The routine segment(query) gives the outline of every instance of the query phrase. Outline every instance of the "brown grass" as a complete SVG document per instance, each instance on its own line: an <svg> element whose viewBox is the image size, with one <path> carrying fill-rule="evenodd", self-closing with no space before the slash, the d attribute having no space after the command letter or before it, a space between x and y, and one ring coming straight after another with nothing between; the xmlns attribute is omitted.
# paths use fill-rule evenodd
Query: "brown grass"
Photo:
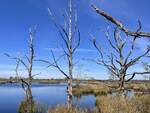
<svg viewBox="0 0 150 113"><path fill-rule="evenodd" d="M97 96L96 99L96 108L95 108L92 110L82 110L82 111L76 108L73 108L69 109L65 106L57 106L53 108L50 108L48 112L49 113L150 113L150 95L144 95L140 96L136 96L132 98L126 98L122 96L115 96L117 97L109 96Z"/></svg>
<svg viewBox="0 0 150 113"><path fill-rule="evenodd" d="M96 98L96 102L97 108L99 111L99 113L150 113L150 95L143 95L141 96L136 96L130 99L131 98L125 98L122 96L118 96L114 97L110 96L99 96Z"/></svg>
<svg viewBox="0 0 150 113"><path fill-rule="evenodd" d="M76 108L74 108L68 109L68 107L64 105L60 105L53 108L50 108L48 111L48 113L89 113L85 110L83 110L81 111Z"/></svg>
<svg viewBox="0 0 150 113"><path fill-rule="evenodd" d="M91 94L96 96L97 95L107 95L110 91L111 89L103 84L101 83L97 84L85 84L78 87L74 87L73 90L73 94L76 96L86 95Z"/></svg>

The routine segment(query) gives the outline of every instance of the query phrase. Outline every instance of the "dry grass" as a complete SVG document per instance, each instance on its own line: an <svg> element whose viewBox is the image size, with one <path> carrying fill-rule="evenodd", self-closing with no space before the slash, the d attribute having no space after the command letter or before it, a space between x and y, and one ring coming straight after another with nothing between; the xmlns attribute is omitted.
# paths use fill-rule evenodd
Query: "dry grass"
<svg viewBox="0 0 150 113"><path fill-rule="evenodd" d="M48 111L48 113L88 113L87 110L83 110L81 111L76 108L74 108L68 109L68 107L64 105L59 106L61 105L54 107L55 108L50 108Z"/></svg>
<svg viewBox="0 0 150 113"><path fill-rule="evenodd" d="M150 95L143 95L141 96L136 96L130 99L129 98L125 98L122 96L110 97L112 96L98 96L96 99L97 109L98 107L99 113L150 113Z"/></svg>
<svg viewBox="0 0 150 113"><path fill-rule="evenodd" d="M78 87L74 87L73 89L73 93L75 96L79 96L84 95L92 94L96 96L97 95L107 95L110 91L111 89L103 84L101 83L97 84L85 84Z"/></svg>
<svg viewBox="0 0 150 113"><path fill-rule="evenodd" d="M82 111L76 108L69 109L65 106L59 106L52 108L49 109L48 113L150 113L150 95L143 95L141 96L136 96L132 98L126 98L122 96L118 96L114 97L110 96L97 96L96 99L96 108L92 110L82 110Z"/></svg>
<svg viewBox="0 0 150 113"><path fill-rule="evenodd" d="M150 82L143 82L139 83L128 83L127 86L128 88L136 90L146 90L150 89Z"/></svg>
<svg viewBox="0 0 150 113"><path fill-rule="evenodd" d="M107 95L107 94L115 91L119 91L116 89L118 88L117 83L118 85L117 81L108 81L102 82L96 81L92 81L88 83L85 83L77 87L74 87L73 90L73 94L76 96L87 95L91 94L96 96L99 95ZM145 81L132 81L126 84L125 85L125 89L132 89L136 92L134 93L142 93L140 94L145 93L143 94L148 93L150 92L150 83L149 81L143 82Z"/></svg>

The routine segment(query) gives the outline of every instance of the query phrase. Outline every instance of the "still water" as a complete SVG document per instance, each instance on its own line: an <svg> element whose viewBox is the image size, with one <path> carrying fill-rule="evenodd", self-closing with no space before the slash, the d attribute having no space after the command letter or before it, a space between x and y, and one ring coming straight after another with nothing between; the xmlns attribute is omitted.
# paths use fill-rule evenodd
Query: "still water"
<svg viewBox="0 0 150 113"><path fill-rule="evenodd" d="M66 89L66 85L64 84L33 84L32 89L33 96L35 101L41 104L42 105L47 109L50 107L57 106L55 105L61 104L65 104L67 100ZM22 89L19 85L20 84L2 84L4 85L0 85L0 113L18 113L19 106L21 101L23 101L25 97L25 95ZM93 95L89 95L87 96L83 96L79 99L75 97L73 97L73 104L78 107L83 108L87 108L89 109L94 107L95 105L95 98Z"/></svg>

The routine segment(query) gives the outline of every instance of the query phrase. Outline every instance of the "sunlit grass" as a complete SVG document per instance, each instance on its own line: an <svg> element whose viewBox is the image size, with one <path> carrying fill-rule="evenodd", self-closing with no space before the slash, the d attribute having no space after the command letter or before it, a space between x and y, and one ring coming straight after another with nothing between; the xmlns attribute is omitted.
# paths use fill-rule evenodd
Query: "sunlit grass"
<svg viewBox="0 0 150 113"><path fill-rule="evenodd" d="M150 95L142 95L140 96L135 96L131 98L126 98L122 96L114 96L116 97L110 96L97 96L96 99L96 105L99 112L100 113L150 113Z"/></svg>
<svg viewBox="0 0 150 113"><path fill-rule="evenodd" d="M91 110L83 109L85 110L79 110L78 108L74 108L74 107L70 109L66 108L68 107L64 105L65 106L57 106L53 108L50 108L48 112L49 113L150 113L150 95L139 95L141 96L136 96L132 98L126 98L122 96L114 96L116 97L110 96L97 96L96 99L96 107Z"/></svg>
<svg viewBox="0 0 150 113"><path fill-rule="evenodd" d="M107 86L103 85L105 84L100 83L98 84L85 84L78 87L74 87L73 90L73 94L76 96L86 95L91 94L96 96L97 95L107 95L110 91L111 89Z"/></svg>
<svg viewBox="0 0 150 113"><path fill-rule="evenodd" d="M53 108L50 108L48 111L48 113L88 113L87 110L82 110L82 111L74 107L73 107L69 109L68 108L68 107L64 105L60 105Z"/></svg>

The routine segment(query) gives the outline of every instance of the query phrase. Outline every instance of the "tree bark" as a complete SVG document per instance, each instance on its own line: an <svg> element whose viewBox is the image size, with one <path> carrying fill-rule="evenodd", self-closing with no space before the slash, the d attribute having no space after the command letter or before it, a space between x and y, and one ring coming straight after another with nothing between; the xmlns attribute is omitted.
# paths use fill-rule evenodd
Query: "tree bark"
<svg viewBox="0 0 150 113"><path fill-rule="evenodd" d="M119 80L119 88L120 92L122 90L124 90L124 86L125 80L124 76L121 76Z"/></svg>
<svg viewBox="0 0 150 113"><path fill-rule="evenodd" d="M72 89L72 82L73 76L72 78L73 68L73 57L72 42L72 37L73 39L72 34L72 0L70 0L70 4L69 17L69 41L68 46L69 44L68 53L68 64L69 74L68 85L68 89L67 87L68 91L68 108L71 108L72 106L72 96L73 98Z"/></svg>
<svg viewBox="0 0 150 113"><path fill-rule="evenodd" d="M29 113L33 113L34 105L33 97L32 94L32 90L30 86L28 89L28 97L27 102L28 100L28 104L29 108L28 106L28 111Z"/></svg>
<svg viewBox="0 0 150 113"><path fill-rule="evenodd" d="M72 96L73 98L72 88L73 76L72 78L73 69L72 56L72 48L70 45L69 51L69 55L68 59L69 63L68 65L69 71L69 77L67 81L68 81L68 87L67 85L68 92L67 90L68 94L68 108L72 107Z"/></svg>
<svg viewBox="0 0 150 113"><path fill-rule="evenodd" d="M72 79L68 79L67 94L68 92L67 97L67 102L68 108L71 108L72 106L72 99L73 95L72 90Z"/></svg>

